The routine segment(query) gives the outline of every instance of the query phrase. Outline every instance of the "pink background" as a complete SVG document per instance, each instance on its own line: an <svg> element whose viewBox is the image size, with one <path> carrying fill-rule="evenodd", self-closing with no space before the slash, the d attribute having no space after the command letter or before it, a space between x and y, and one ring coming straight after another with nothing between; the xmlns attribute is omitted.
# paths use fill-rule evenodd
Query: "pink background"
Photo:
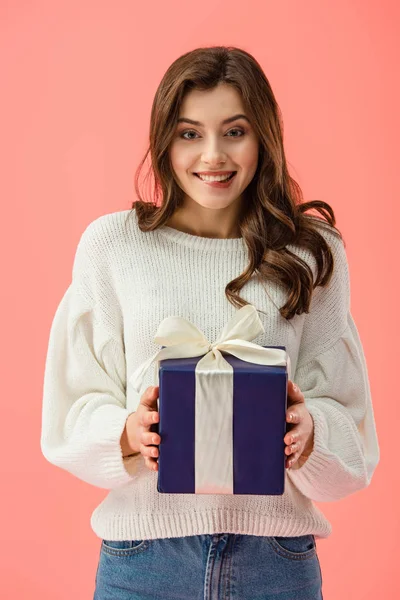
<svg viewBox="0 0 400 600"><path fill-rule="evenodd" d="M323 575L324 600L372 600L400 595L398 571L400 470L399 465L399 391L392 381L398 371L398 274L399 210L398 175L399 106L398 59L399 4L392 0L281 1L202 2L194 7L183 0L136 5L130 1L3 1L0 6L1 109L0 114L1 145L2 259L2 367L1 500L0 596L12 599L66 600L92 598L100 544L90 527L90 514L106 493L49 464L40 453L40 437L43 373L49 330L56 307L70 282L73 257L79 237L88 223L101 214L129 208L134 196L132 175L146 148L151 104L157 86L167 67L181 54L202 45L236 45L250 52L262 64L283 112L286 150L290 171L303 189L305 199L323 199L332 205L347 243L352 289L352 310L361 336L368 365L382 459L369 488L336 503L317 503L333 524L332 536L317 543Z"/></svg>

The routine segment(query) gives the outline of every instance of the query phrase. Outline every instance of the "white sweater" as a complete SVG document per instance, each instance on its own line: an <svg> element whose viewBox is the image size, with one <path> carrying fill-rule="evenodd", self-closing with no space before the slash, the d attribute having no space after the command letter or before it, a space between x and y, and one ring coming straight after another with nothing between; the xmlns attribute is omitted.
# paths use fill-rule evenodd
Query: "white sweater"
<svg viewBox="0 0 400 600"><path fill-rule="evenodd" d="M328 287L315 289L309 314L297 315L289 322L277 311L285 302L285 289L277 284L266 284L253 277L239 293L257 309L266 333L251 341L259 345L285 345L291 359L292 379L304 393L306 405L314 421L314 449L303 466L285 470L285 494L276 496L199 494L164 494L157 491L157 473L145 467L142 455L123 459L120 440L128 415L137 409L140 398L127 379L139 365L161 348L153 340L160 322L169 315L179 315L194 323L212 344L237 309L228 302L224 291L226 284L242 272L248 263L248 250L242 238L219 239L196 236L165 226L152 232L140 232L135 210L124 225L130 210L101 215L89 224L80 239L73 264L72 280L58 306L51 326L44 378L42 418L41 450L48 461L91 485L110 490L91 516L92 530L101 539L150 539L222 532L266 536L297 536L310 533L319 538L328 537L332 530L330 523L312 501L335 501L368 486L380 456L365 358L357 329L350 312L350 290L348 264L344 244L328 231L323 233L330 244L335 258L334 275ZM308 251L289 245L289 249L308 261L315 275L315 261ZM146 374L142 390L155 383L153 367Z"/></svg>

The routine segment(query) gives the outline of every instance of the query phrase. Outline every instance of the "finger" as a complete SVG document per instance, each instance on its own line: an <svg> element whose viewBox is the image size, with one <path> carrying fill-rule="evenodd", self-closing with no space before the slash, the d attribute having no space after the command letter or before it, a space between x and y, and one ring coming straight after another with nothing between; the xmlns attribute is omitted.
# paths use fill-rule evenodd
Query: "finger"
<svg viewBox="0 0 400 600"><path fill-rule="evenodd" d="M289 380L288 392L288 396L289 396L293 403L300 403L304 402L304 396L300 389L293 381Z"/></svg>
<svg viewBox="0 0 400 600"><path fill-rule="evenodd" d="M150 457L157 458L159 454L159 451L157 447L153 446L147 446L143 444L140 445L140 450L141 454L145 457Z"/></svg>
<svg viewBox="0 0 400 600"><path fill-rule="evenodd" d="M285 450L285 454L288 455L293 454L297 452L302 451L302 445L301 441L299 441L292 444L286 446Z"/></svg>
<svg viewBox="0 0 400 600"><path fill-rule="evenodd" d="M145 410L141 415L140 420L140 424L145 427L150 427L151 425L159 422L159 414L157 411L153 410Z"/></svg>
<svg viewBox="0 0 400 600"><path fill-rule="evenodd" d="M161 441L161 440L160 436L156 433L145 431L142 434L141 438L141 442L145 445L150 445L154 444L155 445L159 445Z"/></svg>
<svg viewBox="0 0 400 600"><path fill-rule="evenodd" d="M145 391L141 397L140 404L145 407L152 410L157 408L157 400L159 392L159 386L149 386Z"/></svg>
<svg viewBox="0 0 400 600"><path fill-rule="evenodd" d="M287 468L291 468L297 461L300 455L300 452L298 451L293 454L287 457L287 461L286 462Z"/></svg>
<svg viewBox="0 0 400 600"><path fill-rule="evenodd" d="M158 464L155 459L147 457L145 457L145 466L151 470L154 471L158 471Z"/></svg>
<svg viewBox="0 0 400 600"><path fill-rule="evenodd" d="M301 422L302 418L302 416L300 412L297 408L290 407L287 411L286 417L286 421L290 423L297 424Z"/></svg>
<svg viewBox="0 0 400 600"><path fill-rule="evenodd" d="M300 426L297 425L290 430L290 431L285 434L284 439L285 444L289 445L299 440L301 435L301 430Z"/></svg>

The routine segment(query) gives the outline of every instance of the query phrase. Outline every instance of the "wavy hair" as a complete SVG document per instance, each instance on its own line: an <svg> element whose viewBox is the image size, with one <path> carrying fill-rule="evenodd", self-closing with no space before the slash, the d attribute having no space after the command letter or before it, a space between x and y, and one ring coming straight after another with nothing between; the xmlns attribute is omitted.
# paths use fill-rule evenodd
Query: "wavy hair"
<svg viewBox="0 0 400 600"><path fill-rule="evenodd" d="M329 204L319 200L304 202L300 186L289 174L283 147L283 124L280 110L268 80L261 67L252 55L236 47L217 46L197 48L184 54L172 63L164 75L156 91L151 112L149 146L135 174L135 190L139 200L133 202L129 216L136 210L140 231L154 230L165 224L184 200L184 193L177 182L170 162L168 150L176 128L181 103L188 90L209 90L221 83L232 85L240 94L247 114L259 140L258 164L254 177L243 193L244 201L238 225L243 239L249 250L249 263L244 272L226 285L225 293L229 301L239 308L249 303L238 295L241 289L254 273L262 280L268 280L284 286L288 292L287 302L279 309L282 317L289 320L296 314L308 313L313 289L328 284L333 273L334 259L329 245L319 230L326 227L343 241L342 235L335 225L335 215ZM150 152L151 163L147 175L151 174L154 180L149 201L144 201L144 189L140 190L139 177ZM314 257L317 265L317 275L314 282L311 266L286 247L291 244L308 249ZM305 213L314 208L322 217Z"/></svg>

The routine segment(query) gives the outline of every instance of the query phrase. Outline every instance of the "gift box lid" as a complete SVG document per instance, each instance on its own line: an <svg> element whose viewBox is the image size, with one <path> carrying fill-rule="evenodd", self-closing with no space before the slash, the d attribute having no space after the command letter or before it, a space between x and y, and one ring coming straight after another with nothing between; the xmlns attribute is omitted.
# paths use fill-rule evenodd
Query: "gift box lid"
<svg viewBox="0 0 400 600"><path fill-rule="evenodd" d="M275 372L281 374L286 371L286 366L265 365L261 365L244 361L227 352L221 351L224 358L235 370L237 372L257 373L267 371L271 373ZM182 358L178 359L174 358L160 360L159 365L159 372L165 370L184 371L192 371L203 356L199 356L197 357ZM261 346L265 348L274 348L286 350L286 346Z"/></svg>

